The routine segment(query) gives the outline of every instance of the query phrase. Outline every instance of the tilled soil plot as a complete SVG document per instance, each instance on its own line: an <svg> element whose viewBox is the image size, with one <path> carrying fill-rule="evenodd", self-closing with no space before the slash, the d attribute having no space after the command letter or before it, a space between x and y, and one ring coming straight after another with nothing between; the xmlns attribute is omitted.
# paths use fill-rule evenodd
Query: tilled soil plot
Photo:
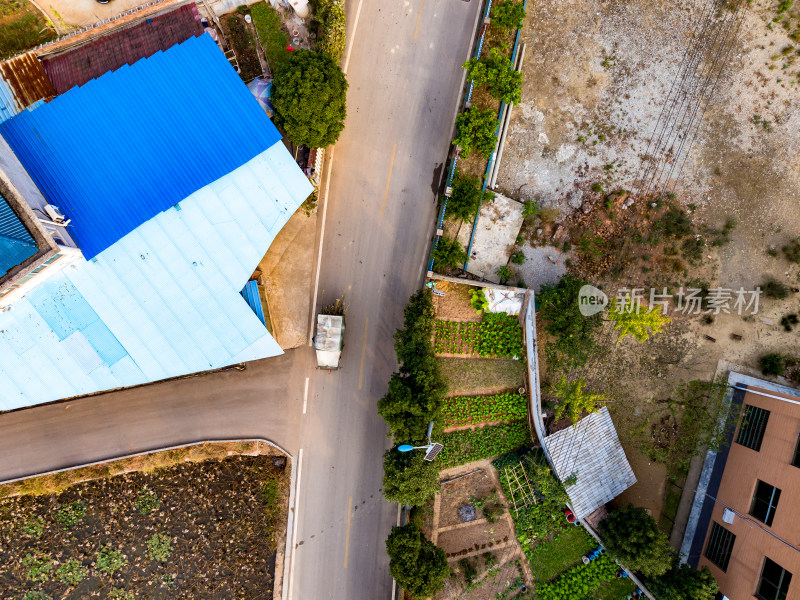
<svg viewBox="0 0 800 600"><path fill-rule="evenodd" d="M58 598L64 600L92 598L147 599L238 599L271 597L274 581L275 551L285 523L289 483L285 457L246 457L199 463L181 464L147 473L134 473L78 484L57 495L11 497L0 502L0 588L3 598ZM154 535L162 542L161 560L153 558ZM99 559L102 551L116 559L118 568L108 571L109 561ZM162 550L167 539L167 552Z"/></svg>

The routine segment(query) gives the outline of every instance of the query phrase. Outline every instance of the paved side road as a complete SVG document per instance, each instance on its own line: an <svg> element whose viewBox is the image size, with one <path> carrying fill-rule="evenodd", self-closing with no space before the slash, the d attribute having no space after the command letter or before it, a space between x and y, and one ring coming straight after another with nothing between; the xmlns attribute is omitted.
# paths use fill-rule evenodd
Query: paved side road
<svg viewBox="0 0 800 600"><path fill-rule="evenodd" d="M317 306L346 291L350 302L341 371L330 373L315 370L313 350L305 345L280 357L248 364L246 371L229 370L0 415L0 480L201 439L266 437L302 459L294 563L289 582L293 600L388 600L392 587L384 543L398 510L381 496L382 454L389 444L384 425L375 406L396 366L392 335L402 322L402 309L409 295L420 287L435 220L434 183L438 183L448 148L463 76L461 65L467 57L480 9L480 0L348 0L348 124L336 148L328 198Z"/></svg>
<svg viewBox="0 0 800 600"><path fill-rule="evenodd" d="M244 371L234 369L92 396L74 401L45 405L0 415L0 481L147 450L208 439L262 437L272 441L292 454L296 451L305 372L309 353L305 349L274 358L247 364Z"/></svg>

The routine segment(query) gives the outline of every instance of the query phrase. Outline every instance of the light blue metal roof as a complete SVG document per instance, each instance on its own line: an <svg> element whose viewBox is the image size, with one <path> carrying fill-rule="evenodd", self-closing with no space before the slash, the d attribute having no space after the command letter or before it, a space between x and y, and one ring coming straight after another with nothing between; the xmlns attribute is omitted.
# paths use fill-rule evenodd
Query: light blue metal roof
<svg viewBox="0 0 800 600"><path fill-rule="evenodd" d="M0 410L9 410L78 395L154 381L280 354L280 348L240 293L278 232L313 189L282 143L277 143L239 168L190 195L176 207L156 215L89 261L79 260L49 278L0 315Z"/></svg>
<svg viewBox="0 0 800 600"><path fill-rule="evenodd" d="M16 214L1 195L0 198L0 278L10 270L36 254L38 250L35 240Z"/></svg>
<svg viewBox="0 0 800 600"><path fill-rule="evenodd" d="M280 140L280 135L211 37L204 34L175 46L75 88L32 111L24 111L0 124L0 131L50 204L57 205L72 222L69 232L86 257L90 259L152 217L242 165Z"/></svg>

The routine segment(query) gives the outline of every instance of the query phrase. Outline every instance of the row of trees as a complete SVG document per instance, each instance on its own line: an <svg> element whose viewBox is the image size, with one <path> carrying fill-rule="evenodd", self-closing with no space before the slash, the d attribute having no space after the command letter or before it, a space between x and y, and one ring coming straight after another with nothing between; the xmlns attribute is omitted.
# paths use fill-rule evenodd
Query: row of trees
<svg viewBox="0 0 800 600"><path fill-rule="evenodd" d="M485 86L493 97L506 103L518 104L521 98L522 72L514 69L513 61L497 48L493 48L481 58L472 58L462 65L467 72L467 80L478 86ZM474 149L485 158L489 159L497 143L498 117L493 110L482 110L476 106L472 106L457 117L456 125L457 133L453 143L461 148L461 153L466 159ZM494 5L491 14L491 25L506 31L521 27L525 17L525 10L523 1L505 0Z"/></svg>
<svg viewBox="0 0 800 600"><path fill-rule="evenodd" d="M598 528L609 555L627 567L642 574L645 578L649 589L660 600L713 600L718 592L717 582L707 567L699 571L685 565L681 565L678 557L670 545L666 535L660 531L656 522L643 508L630 506L614 512L600 522Z"/></svg>
<svg viewBox="0 0 800 600"><path fill-rule="evenodd" d="M388 500L411 506L421 505L431 500L439 489L438 471L432 462L424 461L424 453L419 451L401 452L396 448L400 444L421 445L425 443L428 423L434 421L434 431L441 431L441 410L446 391L446 385L434 353L433 340L435 317L431 291L426 289L417 292L410 298L404 310L404 327L395 333L395 349L399 365L398 371L392 374L386 395L378 401L378 411L390 428L394 444L384 455L384 495ZM443 585L450 573L445 553L428 540L414 523L394 528L385 544L390 560L390 572L400 586L415 597L423 598L435 594Z"/></svg>
<svg viewBox="0 0 800 600"><path fill-rule="evenodd" d="M422 452L401 453L396 449L399 444L421 445L425 442L428 423L434 421L434 431L441 431L441 410L446 391L446 384L436 359L432 343L435 318L431 291L426 289L417 292L410 298L404 310L404 327L395 333L395 348L399 365L398 371L392 374L386 394L378 402L378 411L389 427L395 446L387 451L384 457L384 494L389 500L413 506L424 504L433 497L438 490L438 472L432 463L424 461Z"/></svg>

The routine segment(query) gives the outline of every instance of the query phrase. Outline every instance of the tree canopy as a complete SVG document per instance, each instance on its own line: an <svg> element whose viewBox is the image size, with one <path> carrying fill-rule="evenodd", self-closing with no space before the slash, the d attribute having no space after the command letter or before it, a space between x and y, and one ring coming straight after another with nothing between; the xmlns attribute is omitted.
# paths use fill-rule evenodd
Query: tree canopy
<svg viewBox="0 0 800 600"><path fill-rule="evenodd" d="M439 240L435 249L432 254L434 261L434 265L442 267L455 268L461 267L469 257L461 244L457 239L453 239L442 236Z"/></svg>
<svg viewBox="0 0 800 600"><path fill-rule="evenodd" d="M556 339L545 346L545 355L551 365L570 365L578 367L586 363L589 355L596 347L594 335L601 322L601 316L597 314L588 317L581 314L578 301L578 295L581 288L586 282L569 273L563 276L557 284L543 286L538 297L539 317L543 322L545 331Z"/></svg>
<svg viewBox="0 0 800 600"><path fill-rule="evenodd" d="M346 115L346 93L348 85L343 72L330 56L304 49L294 51L287 63L276 72L273 82L274 88L271 101L275 109L275 123L283 129L292 143L313 148L321 148L335 143L343 129Z"/></svg>
<svg viewBox="0 0 800 600"><path fill-rule="evenodd" d="M672 567L663 575L647 581L647 588L660 600L714 600L719 590L718 584L710 570L705 566L700 570L696 570L685 564L681 564L676 555L673 559Z"/></svg>
<svg viewBox="0 0 800 600"><path fill-rule="evenodd" d="M568 416L573 424L577 422L583 413L592 413L604 403L606 399L604 395L584 390L585 384L585 380L581 378L569 382L564 374L560 379L554 388L554 394L559 400L555 413L555 419L559 420L565 416Z"/></svg>
<svg viewBox="0 0 800 600"><path fill-rule="evenodd" d="M630 506L613 512L598 524L599 532L610 556L626 567L650 577L663 575L671 566L673 552L666 535L658 529L656 521L643 508Z"/></svg>
<svg viewBox="0 0 800 600"><path fill-rule="evenodd" d="M450 572L446 557L445 552L426 539L423 534L415 524L410 523L401 527L393 527L386 544L387 552L390 558L390 572L399 585L416 598L426 598L432 596L442 588Z"/></svg>
<svg viewBox="0 0 800 600"><path fill-rule="evenodd" d="M447 202L447 213L452 218L465 220L474 218L478 213L484 192L482 192L480 180L476 177L469 176L457 171L454 178L451 195ZM492 195L490 191L486 193Z"/></svg>
<svg viewBox="0 0 800 600"><path fill-rule="evenodd" d="M474 105L466 111L458 115L456 120L457 134L453 142L456 145L461 147L461 154L465 159L474 150L488 159L494 150L497 140L496 131L498 127L497 115L492 110L481 110Z"/></svg>
<svg viewBox="0 0 800 600"><path fill-rule="evenodd" d="M462 66L468 71L468 79L473 81L475 85L486 85L492 96L507 103L519 104L520 100L522 80L522 72L514 70L512 62L509 58L499 53L494 47L490 52L479 59L473 57Z"/></svg>
<svg viewBox="0 0 800 600"><path fill-rule="evenodd" d="M491 24L507 30L521 28L526 14L523 0L516 2L512 0L503 0L493 5L491 12Z"/></svg>
<svg viewBox="0 0 800 600"><path fill-rule="evenodd" d="M384 496L390 501L411 506L422 506L434 497L439 490L439 473L437 468L433 463L424 460L424 451L420 450L405 452L400 452L396 446L384 452L384 475L383 482Z"/></svg>
<svg viewBox="0 0 800 600"><path fill-rule="evenodd" d="M615 298L609 306L608 317L614 324L614 328L619 331L619 339L622 340L625 336L630 335L640 342L647 341L650 336L654 336L660 333L666 325L670 323L671 319L665 315L660 307L648 310L640 308L637 312L636 307L623 307Z"/></svg>

